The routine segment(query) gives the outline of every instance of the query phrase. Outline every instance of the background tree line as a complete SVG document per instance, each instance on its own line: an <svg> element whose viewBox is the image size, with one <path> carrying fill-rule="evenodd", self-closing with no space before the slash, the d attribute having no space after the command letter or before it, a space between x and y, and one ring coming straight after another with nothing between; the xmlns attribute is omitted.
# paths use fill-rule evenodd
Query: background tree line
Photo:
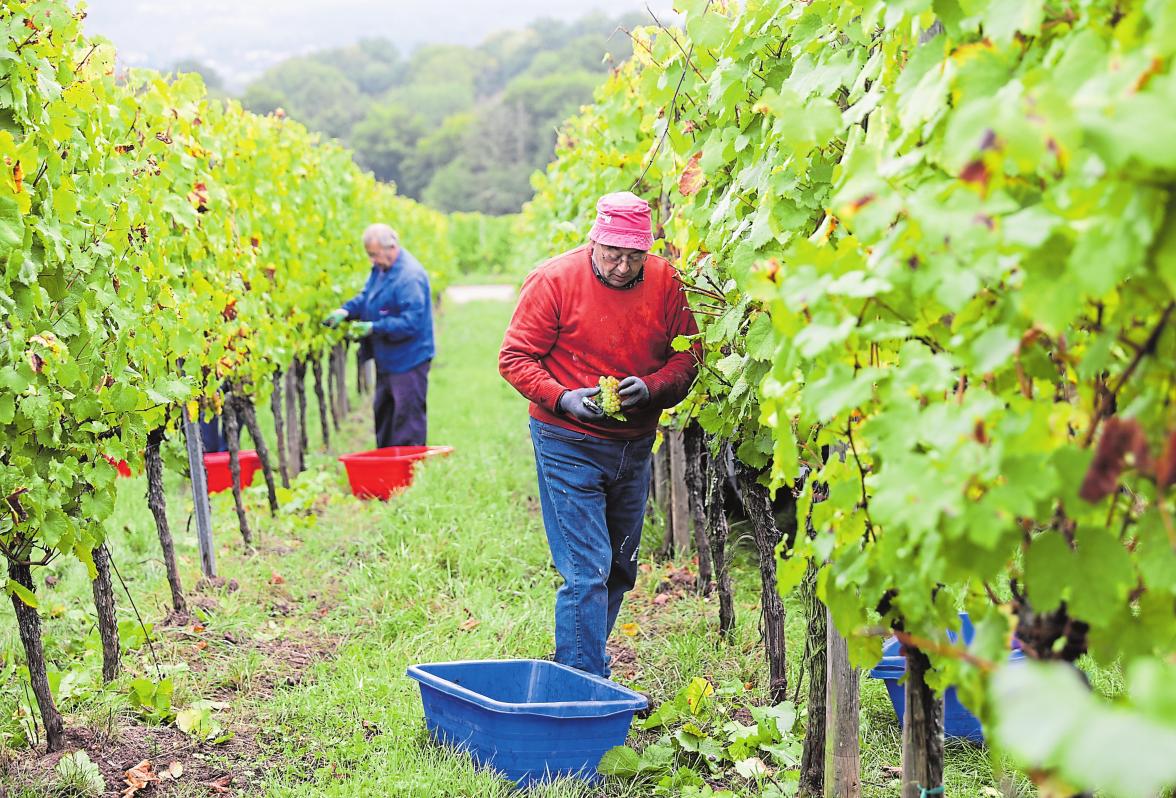
<svg viewBox="0 0 1176 798"><path fill-rule="evenodd" d="M246 108L262 115L279 108L311 128L341 140L354 151L357 162L381 180L395 182L400 193L447 211L478 211L490 214L514 213L533 194L529 177L552 159L558 124L592 99L592 92L609 70L631 55L632 44L623 30L646 22L639 14L614 19L595 13L573 22L541 19L524 29L493 34L477 47L428 44L405 56L391 39L374 37L343 48L320 51L283 61L246 87L241 99ZM212 90L219 89L219 78L196 63L186 62L176 67L201 72Z"/></svg>

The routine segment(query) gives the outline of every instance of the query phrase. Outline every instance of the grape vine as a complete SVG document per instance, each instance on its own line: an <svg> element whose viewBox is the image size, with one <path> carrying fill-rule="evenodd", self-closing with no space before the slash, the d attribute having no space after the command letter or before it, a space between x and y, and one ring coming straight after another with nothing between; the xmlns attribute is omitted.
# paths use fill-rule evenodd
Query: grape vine
<svg viewBox="0 0 1176 798"><path fill-rule="evenodd" d="M782 3L679 1L685 28L635 30L635 55L560 132L557 160L538 182L518 228L533 232L521 254L536 261L577 241L589 224L596 196L631 185L657 208L663 252L675 261L698 316L707 358L686 413L777 490L797 489L797 522L814 530L779 549L779 589L796 589L810 563L818 569L817 590L861 667L880 655L879 629L897 629L930 656L932 685L960 684L966 701L995 727L995 737L1046 785L1064 783L1143 797L1176 780L1156 741L1176 741L1172 717L1155 711L1176 688L1176 532L1172 486L1176 443L1173 307L1176 302L1176 8L1166 2L937 0ZM1073 717L1072 662L1083 656L1124 667L1128 694L1113 704L1089 696L1082 712L1123 718L1116 740L1096 722L1042 725L1042 717ZM934 642L967 608L979 631L970 649ZM1039 666L1001 669L1013 633Z"/></svg>
<svg viewBox="0 0 1176 798"><path fill-rule="evenodd" d="M358 243L363 226L377 219L397 225L425 263L444 268L453 260L444 216L406 199L357 169L347 152L277 114L259 118L236 104L210 100L196 75L169 78L144 70L116 76L112 47L82 35L81 12L53 0L4 0L0 15L0 261L6 265L0 287L0 427L5 441L0 449L0 551L7 561L6 589L13 601L51 751L63 745L62 728L46 680L33 569L60 556L76 557L96 575L95 553L100 551L115 495L115 473L102 454L141 467L149 433L175 424L181 411L220 410L226 382L236 392L268 397L271 373L296 359L321 356L341 335L320 326L319 319L357 287L365 272ZM445 273L436 272L434 288L443 288Z"/></svg>

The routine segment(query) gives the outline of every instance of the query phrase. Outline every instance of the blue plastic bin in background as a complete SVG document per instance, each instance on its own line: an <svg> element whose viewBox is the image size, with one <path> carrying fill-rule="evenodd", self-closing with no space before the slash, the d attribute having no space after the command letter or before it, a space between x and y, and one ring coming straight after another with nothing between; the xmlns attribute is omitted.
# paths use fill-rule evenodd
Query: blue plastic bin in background
<svg viewBox="0 0 1176 798"><path fill-rule="evenodd" d="M884 644L882 661L868 674L872 677L883 680L896 715L899 726L903 725L905 704L905 686L898 682L906 674L906 659L901 653L901 643L895 638L890 638ZM954 687L949 687L944 696L944 724L946 737L964 739L977 743L983 743L983 735L980 721L961 704ZM965 645L971 644L974 634L974 629L967 613L960 613L962 637ZM1009 663L1022 661L1025 657L1015 639L1009 658ZM948 631L947 636L953 644L959 639L954 632Z"/></svg>
<svg viewBox="0 0 1176 798"><path fill-rule="evenodd" d="M420 683L425 719L433 740L468 751L477 765L488 767L524 787L538 781L567 775L595 781L600 759L606 751L625 742L635 712L649 705L642 695L609 681L554 662L534 660L487 660L411 665L406 674Z"/></svg>

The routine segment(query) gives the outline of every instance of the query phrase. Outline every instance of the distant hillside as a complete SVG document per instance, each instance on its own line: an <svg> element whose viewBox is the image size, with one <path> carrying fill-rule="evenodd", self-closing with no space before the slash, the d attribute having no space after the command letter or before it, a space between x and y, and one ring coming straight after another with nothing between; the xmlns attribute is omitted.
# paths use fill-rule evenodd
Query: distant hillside
<svg viewBox="0 0 1176 798"><path fill-rule="evenodd" d="M634 11L643 12L645 0L510 0L504 3L481 0L332 0L199 0L87 0L87 31L110 38L118 48L121 61L128 65L166 69L180 59L197 60L217 71L229 92L238 93L267 69L289 58L351 43L363 37L385 37L393 39L404 54L426 43L478 44L493 32L520 28L539 17L573 19L594 10L613 15ZM652 7L660 14L667 10L672 0L653 0ZM68 0L72 6L81 0Z"/></svg>
<svg viewBox="0 0 1176 798"><path fill-rule="evenodd" d="M406 56L388 39L368 39L346 47L320 51L283 61L249 84L240 97L248 109L265 114L278 108L312 128L339 139L355 151L357 162L382 180L395 182L402 193L448 211L478 211L494 214L515 212L531 196L530 175L551 160L557 125L587 102L608 70L631 55L631 43L624 31L649 21L640 15L612 18L597 14L572 22L542 20L520 30L494 34L477 46L425 45ZM188 61L183 68L204 72L212 84L218 80L213 72Z"/></svg>

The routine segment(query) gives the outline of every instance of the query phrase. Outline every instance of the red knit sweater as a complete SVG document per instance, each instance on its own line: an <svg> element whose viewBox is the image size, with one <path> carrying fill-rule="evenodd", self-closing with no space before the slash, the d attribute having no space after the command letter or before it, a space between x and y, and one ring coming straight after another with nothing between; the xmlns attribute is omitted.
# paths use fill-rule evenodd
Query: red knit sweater
<svg viewBox="0 0 1176 798"><path fill-rule="evenodd" d="M590 248L587 244L539 265L526 279L500 352L499 365L502 376L531 402L530 415L543 422L605 438L634 440L655 430L661 411L684 400L697 373L696 356L702 350L675 352L670 344L676 336L696 334L697 326L672 266L662 258L650 255L644 266L643 281L625 290L605 286L596 278L590 260ZM640 376L649 388L651 401L645 409L625 412L627 423L605 419L599 424L584 425L555 409L563 390L595 386L601 376Z"/></svg>

